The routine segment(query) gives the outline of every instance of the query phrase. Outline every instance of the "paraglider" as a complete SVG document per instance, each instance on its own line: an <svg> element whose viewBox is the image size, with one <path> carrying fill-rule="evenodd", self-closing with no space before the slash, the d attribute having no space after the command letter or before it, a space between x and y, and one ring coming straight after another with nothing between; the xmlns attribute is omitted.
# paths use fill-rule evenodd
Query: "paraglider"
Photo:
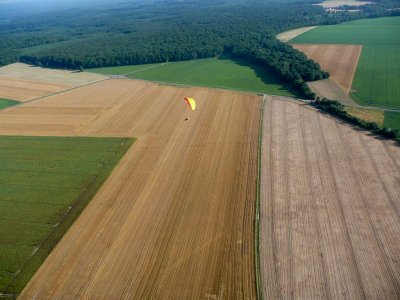
<svg viewBox="0 0 400 300"><path fill-rule="evenodd" d="M196 103L194 99L192 98L184 97L186 98L184 98L186 102L192 111L194 111L196 108ZM184 119L186 120L185 121L189 120L189 117L188 117Z"/></svg>
<svg viewBox="0 0 400 300"><path fill-rule="evenodd" d="M185 101L186 101L190 108L190 109L194 111L196 108L196 104L194 99L193 98L189 98L185 97Z"/></svg>

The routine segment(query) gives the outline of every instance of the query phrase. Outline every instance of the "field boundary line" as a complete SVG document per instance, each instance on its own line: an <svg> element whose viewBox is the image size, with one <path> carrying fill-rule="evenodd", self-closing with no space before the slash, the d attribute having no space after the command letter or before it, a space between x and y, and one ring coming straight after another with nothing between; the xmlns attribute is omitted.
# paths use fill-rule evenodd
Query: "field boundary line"
<svg viewBox="0 0 400 300"><path fill-rule="evenodd" d="M165 63L160 63L156 65L149 67L137 70L122 74L113 74L101 73L95 72L91 70L87 71L84 72L86 72L94 74L98 74L106 76L110 77L108 78L111 79L130 79L125 77L127 75L128 75L151 69L163 66L169 63L170 62L163 62ZM115 66L117 67L121 67L130 66L128 65L124 65L120 66ZM106 66L105 68L107 68Z"/></svg>
<svg viewBox="0 0 400 300"><path fill-rule="evenodd" d="M362 52L364 45L360 45L359 50L358 48L358 53L355 64L355 68L353 73L351 77L350 84L349 88L347 90L346 88L347 95L349 95L351 99L350 92L351 94L351 92L354 80L357 71L358 65L359 67L360 58L362 54Z"/></svg>
<svg viewBox="0 0 400 300"><path fill-rule="evenodd" d="M116 78L119 79L124 79L141 81L159 84L160 85L166 85L175 87L180 88L189 88L193 87L206 88L219 91L228 91L261 96L268 95L276 96L281 97L285 97L290 98L289 96L274 95L261 92L262 91L251 91L239 89L234 89L226 87L219 87L207 85L196 84L177 82L165 82L161 81L149 80L137 78ZM296 98L291 98L293 99L298 99Z"/></svg>
<svg viewBox="0 0 400 300"><path fill-rule="evenodd" d="M163 66L168 64L168 62L164 63L161 63L157 65L153 66L138 70L126 73L121 75L122 76L124 76L140 72L151 69Z"/></svg>
<svg viewBox="0 0 400 300"><path fill-rule="evenodd" d="M348 104L345 106L349 106L351 107L364 109L375 110L383 111L396 112L400 113L400 108L393 108L377 107L371 106L353 105L348 105Z"/></svg>
<svg viewBox="0 0 400 300"><path fill-rule="evenodd" d="M91 82L81 85L73 87L60 91L46 95L35 98L27 101L21 102L20 106L21 105L27 103L28 103L46 98L56 95L71 91L83 87L95 84L101 82L111 79L112 78L107 77L96 81Z"/></svg>
<svg viewBox="0 0 400 300"><path fill-rule="evenodd" d="M261 103L259 129L258 147L257 162L258 171L257 172L256 202L255 213L255 254L254 261L255 265L256 281L256 291L257 299L262 300L264 299L263 290L261 271L260 248L260 216L261 194L261 175L262 153L263 125L264 121L264 116L265 104L267 95L264 94Z"/></svg>

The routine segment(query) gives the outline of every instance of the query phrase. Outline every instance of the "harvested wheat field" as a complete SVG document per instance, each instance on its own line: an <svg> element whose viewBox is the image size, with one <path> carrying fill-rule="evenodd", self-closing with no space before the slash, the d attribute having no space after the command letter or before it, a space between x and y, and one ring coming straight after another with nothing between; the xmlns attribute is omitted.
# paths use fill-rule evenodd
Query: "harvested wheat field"
<svg viewBox="0 0 400 300"><path fill-rule="evenodd" d="M64 90L68 88L68 86L64 85L23 80L17 79L8 78L4 78L0 77L0 98L5 98L23 102L29 100L47 95L59 91Z"/></svg>
<svg viewBox="0 0 400 300"><path fill-rule="evenodd" d="M261 233L260 238L262 279L265 299L283 298L306 299L362 299L398 299L400 292L400 148L389 141L378 139L318 112L308 106L271 96L266 101L263 130L261 188Z"/></svg>
<svg viewBox="0 0 400 300"><path fill-rule="evenodd" d="M20 63L15 63L0 68L0 98L10 99L23 102L25 101L34 99L71 88L106 79L106 77L102 75L84 72L78 72L63 70L49 69L32 66Z"/></svg>
<svg viewBox="0 0 400 300"><path fill-rule="evenodd" d="M317 4L313 4L315 5L319 5L325 8L336 8L338 7L347 5L348 6L361 6L363 5L370 4L372 3L368 1L364 1L346 0L326 0L321 3Z"/></svg>
<svg viewBox="0 0 400 300"><path fill-rule="evenodd" d="M178 88L131 80L108 80L12 108L0 114L0 134L27 135L133 136L138 138L94 198L47 259L20 296L21 299L44 298L135 299L164 298L174 299L216 298L255 298L254 249L254 212L256 188L260 97L253 95L197 88ZM193 96L197 101L197 111L190 112L183 100L183 96ZM191 120L184 122L186 115Z"/></svg>
<svg viewBox="0 0 400 300"><path fill-rule="evenodd" d="M319 63L322 68L330 73L330 79L336 83L346 94L349 94L358 62L361 52L362 46L358 45L332 45L316 44L310 45L292 44L293 47L304 53L310 58Z"/></svg>

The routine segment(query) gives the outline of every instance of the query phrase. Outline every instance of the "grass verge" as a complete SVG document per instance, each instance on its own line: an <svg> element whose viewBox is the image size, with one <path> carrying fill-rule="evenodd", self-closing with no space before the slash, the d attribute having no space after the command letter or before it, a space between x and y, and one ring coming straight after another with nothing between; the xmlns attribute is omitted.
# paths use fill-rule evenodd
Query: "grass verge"
<svg viewBox="0 0 400 300"><path fill-rule="evenodd" d="M382 127L378 124L374 122L361 119L353 115L349 114L344 105L337 101L325 99L315 101L311 104L319 109L323 110L338 118L342 119L350 124L357 126L365 130L367 130L376 135L378 135L388 139L392 139L398 143L399 145L400 141L400 130L386 127Z"/></svg>
<svg viewBox="0 0 400 300"><path fill-rule="evenodd" d="M396 129L400 130L400 112L385 111L384 118L383 127L389 128Z"/></svg>
<svg viewBox="0 0 400 300"><path fill-rule="evenodd" d="M378 124L380 126L382 126L384 121L384 115L385 115L384 111L377 110L373 109L366 109L358 107L346 106L345 109L349 114L360 119L370 122L374 122Z"/></svg>
<svg viewBox="0 0 400 300"><path fill-rule="evenodd" d="M368 108L354 107L346 106L345 109L349 114L362 120L369 122L373 122L377 124L381 128L385 128L383 127L400 130L400 112L392 111L385 111L374 109Z"/></svg>

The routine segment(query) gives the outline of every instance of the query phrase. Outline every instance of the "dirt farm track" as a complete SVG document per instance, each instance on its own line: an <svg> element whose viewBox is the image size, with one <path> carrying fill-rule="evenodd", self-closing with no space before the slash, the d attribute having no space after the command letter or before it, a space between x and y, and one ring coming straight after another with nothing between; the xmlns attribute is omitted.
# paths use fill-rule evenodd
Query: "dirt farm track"
<svg viewBox="0 0 400 300"><path fill-rule="evenodd" d="M81 215L38 271L21 295L20 299L75 299L79 298L98 299L142 299L157 298L180 299L255 298L254 251L254 215L256 188L260 96L198 88L177 88L130 80L108 80L9 109L0 112L0 134L35 135L134 136L137 140ZM182 98L186 96L193 96L197 101L198 109L190 114ZM189 115L190 121L183 121Z"/></svg>

